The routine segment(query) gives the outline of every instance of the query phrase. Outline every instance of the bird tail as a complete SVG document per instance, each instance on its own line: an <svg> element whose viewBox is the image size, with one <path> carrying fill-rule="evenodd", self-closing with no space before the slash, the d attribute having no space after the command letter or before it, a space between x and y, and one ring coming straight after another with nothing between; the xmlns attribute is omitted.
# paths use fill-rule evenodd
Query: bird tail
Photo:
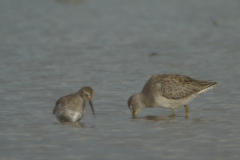
<svg viewBox="0 0 240 160"><path fill-rule="evenodd" d="M205 88L198 93L201 94L206 92L212 89L218 85L218 83L217 82L213 82L211 83L205 87L203 87Z"/></svg>

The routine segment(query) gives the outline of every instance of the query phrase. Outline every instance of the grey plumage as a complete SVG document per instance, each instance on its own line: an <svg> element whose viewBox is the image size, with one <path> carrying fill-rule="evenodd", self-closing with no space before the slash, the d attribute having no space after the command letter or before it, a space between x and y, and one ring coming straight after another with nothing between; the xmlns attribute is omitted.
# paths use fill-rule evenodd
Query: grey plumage
<svg viewBox="0 0 240 160"><path fill-rule="evenodd" d="M169 74L163 74L161 75L155 75L150 78L146 83L143 88L142 92L134 95L130 97L128 101L128 105L134 117L141 110L145 108L150 108L159 107L168 108L172 109L174 116L174 109L177 109L185 105L186 111L186 116L188 113L188 109L186 105L194 98L218 85L218 82L212 82L200 80L196 80L186 76L181 75Z"/></svg>
<svg viewBox="0 0 240 160"><path fill-rule="evenodd" d="M88 86L84 86L86 87L83 87L76 93L65 96L58 99L53 110L53 113L59 121L63 123L66 122L77 123L80 121L84 114L86 105L86 101L88 101L92 110L94 116L95 118L95 114L93 106L91 100L92 100L93 92L92 88Z"/></svg>

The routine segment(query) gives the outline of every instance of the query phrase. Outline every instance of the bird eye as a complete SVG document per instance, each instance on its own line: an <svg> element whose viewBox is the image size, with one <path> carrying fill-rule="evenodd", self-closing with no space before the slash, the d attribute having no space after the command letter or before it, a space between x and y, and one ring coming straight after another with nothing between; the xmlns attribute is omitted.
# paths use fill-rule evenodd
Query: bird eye
<svg viewBox="0 0 240 160"><path fill-rule="evenodd" d="M134 105L130 105L129 107L131 111L133 107L133 106Z"/></svg>

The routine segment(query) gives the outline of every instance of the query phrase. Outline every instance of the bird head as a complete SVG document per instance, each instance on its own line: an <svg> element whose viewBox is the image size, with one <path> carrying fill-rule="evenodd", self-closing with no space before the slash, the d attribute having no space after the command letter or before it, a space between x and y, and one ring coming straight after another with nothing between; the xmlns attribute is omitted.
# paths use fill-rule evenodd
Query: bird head
<svg viewBox="0 0 240 160"><path fill-rule="evenodd" d="M135 94L130 97L128 101L128 106L132 114L132 117L135 118L140 111L145 108L145 104L143 102L143 97L141 93L137 94Z"/></svg>
<svg viewBox="0 0 240 160"><path fill-rule="evenodd" d="M93 89L92 88L88 86L85 86L80 89L80 93L81 97L83 97L84 100L88 101L93 113L94 118L95 116L95 114L92 102L93 93Z"/></svg>

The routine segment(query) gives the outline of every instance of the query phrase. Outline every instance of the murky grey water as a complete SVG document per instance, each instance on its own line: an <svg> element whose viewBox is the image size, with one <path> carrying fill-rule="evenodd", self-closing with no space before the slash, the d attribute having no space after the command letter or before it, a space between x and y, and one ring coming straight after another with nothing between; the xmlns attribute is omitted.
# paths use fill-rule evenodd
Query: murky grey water
<svg viewBox="0 0 240 160"><path fill-rule="evenodd" d="M1 0L0 5L0 70L1 74L0 85L0 159L136 159L140 160L153 159L225 159L238 159L240 155L240 105L239 85L240 79L240 9L240 2L236 0L228 0L198 1L194 0L174 1L168 1L120 0L116 1L106 0L102 1L98 0L23 0L7 1ZM177 117L173 119L168 117L172 110L160 109L146 109L140 112L137 119L131 119L131 115L127 105L127 100L132 94L140 92L145 83L153 74L174 73L186 75L198 79L213 80L219 82L219 86L213 90L197 98L189 104L189 119L184 118L185 112L184 107L176 111ZM89 105L80 126L61 125L52 114L55 101L60 97L75 92L85 85L91 85L95 92L93 101L97 117L94 120Z"/></svg>

